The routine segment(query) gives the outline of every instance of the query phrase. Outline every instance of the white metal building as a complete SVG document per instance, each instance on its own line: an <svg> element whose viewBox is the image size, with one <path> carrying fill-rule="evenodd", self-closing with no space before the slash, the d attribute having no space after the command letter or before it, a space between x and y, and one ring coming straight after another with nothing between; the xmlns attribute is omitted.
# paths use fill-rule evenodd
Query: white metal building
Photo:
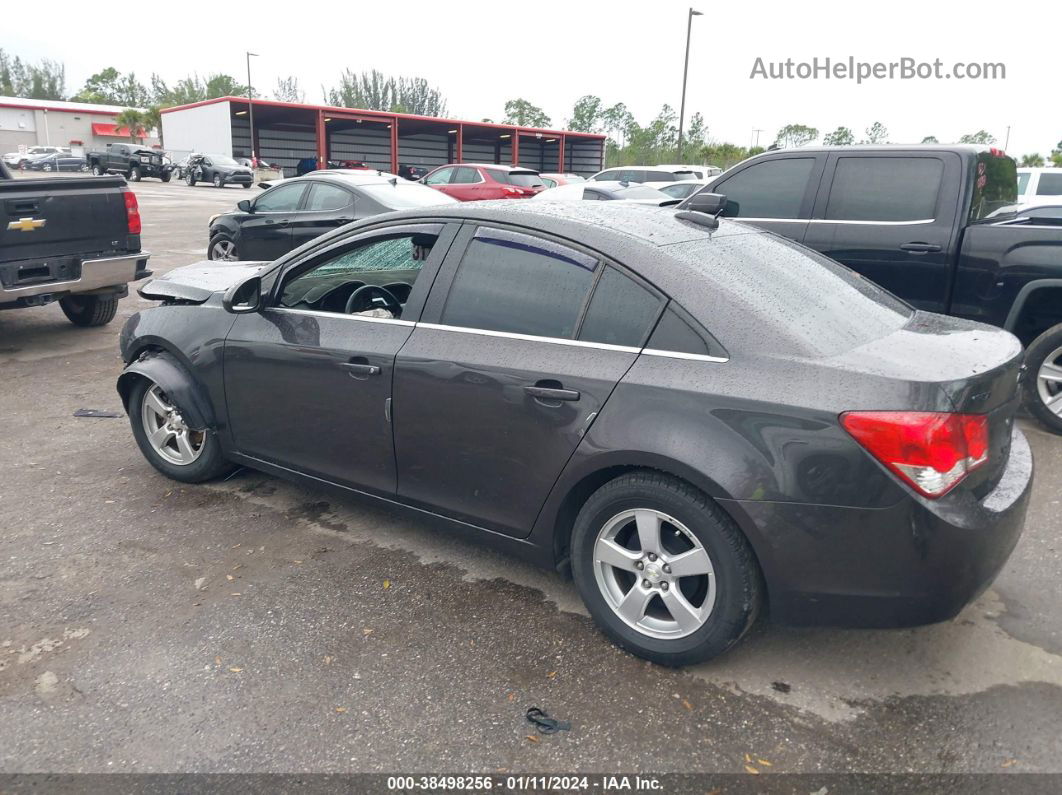
<svg viewBox="0 0 1062 795"><path fill-rule="evenodd" d="M99 105L61 101L0 97L0 152L17 151L20 144L26 146L45 145L75 147L82 147L86 150L103 149L106 144L130 140L127 129L116 127L114 118L126 108L119 106ZM153 135L144 139L144 144L150 146L158 145L158 139Z"/></svg>

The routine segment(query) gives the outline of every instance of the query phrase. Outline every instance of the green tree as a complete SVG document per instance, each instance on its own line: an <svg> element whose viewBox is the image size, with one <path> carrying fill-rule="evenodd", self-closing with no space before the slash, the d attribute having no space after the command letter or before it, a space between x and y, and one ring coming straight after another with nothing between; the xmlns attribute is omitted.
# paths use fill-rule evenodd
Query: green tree
<svg viewBox="0 0 1062 795"><path fill-rule="evenodd" d="M278 78L276 84L273 95L277 101L297 103L301 103L305 101L305 92L299 88L298 77L290 76L286 78Z"/></svg>
<svg viewBox="0 0 1062 795"><path fill-rule="evenodd" d="M865 130L866 139L863 143L874 144L881 144L888 143L888 130L882 123L877 121Z"/></svg>
<svg viewBox="0 0 1062 795"><path fill-rule="evenodd" d="M551 126L551 119L543 109L522 98L506 101L504 108L505 116L503 123L524 126L546 128Z"/></svg>
<svg viewBox="0 0 1062 795"><path fill-rule="evenodd" d="M60 63L45 59L35 64L23 61L17 56L12 58L0 48L0 95L34 99L61 100L65 98L65 67Z"/></svg>
<svg viewBox="0 0 1062 795"><path fill-rule="evenodd" d="M122 105L133 107L145 107L150 101L148 89L136 79L135 73L131 72L125 75L120 74L114 67L107 67L88 78L80 91L70 99L74 101L101 104Z"/></svg>
<svg viewBox="0 0 1062 795"><path fill-rule="evenodd" d="M593 95L585 95L576 101L573 109L572 116L567 122L567 130L590 133L599 131L603 122L603 111L601 98Z"/></svg>
<svg viewBox="0 0 1062 795"><path fill-rule="evenodd" d="M995 143L997 139L984 129L982 129L977 132L972 134L966 134L960 137L959 143L966 144L975 144L990 145Z"/></svg>
<svg viewBox="0 0 1062 795"><path fill-rule="evenodd" d="M614 141L618 141L621 147L625 145L629 130L634 123L634 118L624 103L620 102L604 110L601 115L603 129Z"/></svg>
<svg viewBox="0 0 1062 795"><path fill-rule="evenodd" d="M823 144L829 146L845 146L855 144L855 137L851 129L840 125L836 130L826 135L823 139Z"/></svg>
<svg viewBox="0 0 1062 795"><path fill-rule="evenodd" d="M695 157L707 143L708 130L703 117L700 112L696 112L690 119L689 127L685 132L681 151L676 154L678 162L684 162L684 153L693 153Z"/></svg>
<svg viewBox="0 0 1062 795"><path fill-rule="evenodd" d="M446 116L446 103L440 91L432 86L423 78L390 77L374 69L357 75L347 69L340 76L339 85L325 92L327 101L335 106L407 113L428 116Z"/></svg>
<svg viewBox="0 0 1062 795"><path fill-rule="evenodd" d="M818 137L819 131L815 128L799 124L787 124L781 128L778 132L775 140L775 144L780 147L797 147L805 145Z"/></svg>
<svg viewBox="0 0 1062 795"><path fill-rule="evenodd" d="M930 135L923 138L921 142L923 144L938 144L939 140L934 136Z"/></svg>
<svg viewBox="0 0 1062 795"><path fill-rule="evenodd" d="M145 113L135 108L127 108L119 113L115 118L116 127L124 127L128 128L130 139L135 142L142 142L147 133L147 121Z"/></svg>
<svg viewBox="0 0 1062 795"><path fill-rule="evenodd" d="M1037 153L1022 155L1020 163L1021 167L1044 167L1045 163L1044 157Z"/></svg>

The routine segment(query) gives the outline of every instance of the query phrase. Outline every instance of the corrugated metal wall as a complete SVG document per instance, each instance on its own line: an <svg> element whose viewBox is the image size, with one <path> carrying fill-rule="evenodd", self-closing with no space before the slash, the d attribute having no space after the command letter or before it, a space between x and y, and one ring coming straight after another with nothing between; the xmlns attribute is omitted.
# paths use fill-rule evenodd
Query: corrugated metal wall
<svg viewBox="0 0 1062 795"><path fill-rule="evenodd" d="M402 135L400 125L399 148L399 165L414 165L432 168L449 163L456 154L451 155L449 145L449 134L428 134Z"/></svg>
<svg viewBox="0 0 1062 795"><path fill-rule="evenodd" d="M601 170L603 166L603 142L599 140L590 140L567 138L566 143L565 159L566 165L564 172L578 174L584 176L589 176Z"/></svg>
<svg viewBox="0 0 1062 795"><path fill-rule="evenodd" d="M333 160L354 160L363 161L372 167L386 171L391 170L391 158L390 129L363 125L359 128L333 131L329 130L329 157Z"/></svg>

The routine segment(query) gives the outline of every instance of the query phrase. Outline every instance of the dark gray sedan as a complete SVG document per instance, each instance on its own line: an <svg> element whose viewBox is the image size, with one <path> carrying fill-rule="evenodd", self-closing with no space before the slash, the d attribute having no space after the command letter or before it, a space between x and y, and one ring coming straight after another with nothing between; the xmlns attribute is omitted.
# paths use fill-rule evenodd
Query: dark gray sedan
<svg viewBox="0 0 1062 795"><path fill-rule="evenodd" d="M713 657L732 646L766 608L778 622L900 627L950 619L987 586L1005 563L1021 532L1032 479L1030 447L1013 423L1022 350L1010 333L967 321L919 312L836 263L785 239L710 215L610 202L551 203L534 201L462 204L387 214L326 234L272 263L203 263L175 270L141 288L141 295L162 304L131 317L120 336L126 368L117 382L138 446L152 466L184 483L218 478L240 464L320 488L386 501L550 567L570 570L594 619L620 645L651 660L675 666Z"/></svg>

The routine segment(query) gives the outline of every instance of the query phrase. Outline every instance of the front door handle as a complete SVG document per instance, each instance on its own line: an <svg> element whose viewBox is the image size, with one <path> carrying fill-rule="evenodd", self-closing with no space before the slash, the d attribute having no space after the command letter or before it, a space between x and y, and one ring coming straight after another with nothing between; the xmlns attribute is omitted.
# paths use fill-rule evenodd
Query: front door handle
<svg viewBox="0 0 1062 795"><path fill-rule="evenodd" d="M917 241L918 242L910 242L902 244L898 247L902 250L913 253L922 253L939 252L943 249L941 245Z"/></svg>
<svg viewBox="0 0 1062 795"><path fill-rule="evenodd" d="M578 401L581 397L581 393L575 390L561 388L547 387L535 385L536 386L525 386L524 391L533 398L541 400L554 401Z"/></svg>
<svg viewBox="0 0 1062 795"><path fill-rule="evenodd" d="M360 380L365 380L367 377L379 375L382 369L378 366L369 364L365 357L354 357L348 362L340 363L340 367L346 370L351 377Z"/></svg>

